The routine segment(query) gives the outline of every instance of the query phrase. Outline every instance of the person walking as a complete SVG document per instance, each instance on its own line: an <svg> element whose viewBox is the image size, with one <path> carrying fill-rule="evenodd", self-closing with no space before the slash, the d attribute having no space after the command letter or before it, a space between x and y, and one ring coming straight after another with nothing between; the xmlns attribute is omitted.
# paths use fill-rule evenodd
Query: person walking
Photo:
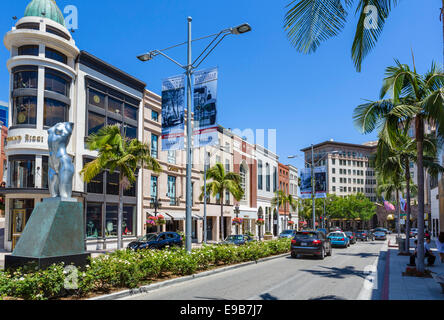
<svg viewBox="0 0 444 320"><path fill-rule="evenodd" d="M444 232L440 232L440 233L437 240L435 241L436 245L440 258L441 262L444 263Z"/></svg>

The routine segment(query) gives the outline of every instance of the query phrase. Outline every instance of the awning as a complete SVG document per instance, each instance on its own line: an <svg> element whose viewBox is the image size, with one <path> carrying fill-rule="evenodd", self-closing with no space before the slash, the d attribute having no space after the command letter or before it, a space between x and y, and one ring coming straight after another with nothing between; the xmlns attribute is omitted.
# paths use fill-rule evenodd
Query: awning
<svg viewBox="0 0 444 320"><path fill-rule="evenodd" d="M177 221L182 220L186 220L186 213L184 212L175 212L169 211L171 212L165 212L164 214L170 218L166 220L175 220ZM192 214L192 218L198 220L202 220L204 219L200 216L196 214Z"/></svg>
<svg viewBox="0 0 444 320"><path fill-rule="evenodd" d="M248 211L240 210L239 215L238 213L239 218L246 219L257 220L258 218L257 211Z"/></svg>

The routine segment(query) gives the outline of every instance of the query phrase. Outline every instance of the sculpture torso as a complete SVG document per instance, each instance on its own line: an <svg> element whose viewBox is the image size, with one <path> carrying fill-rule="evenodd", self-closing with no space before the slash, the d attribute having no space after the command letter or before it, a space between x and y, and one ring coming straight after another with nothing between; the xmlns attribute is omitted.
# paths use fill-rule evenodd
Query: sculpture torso
<svg viewBox="0 0 444 320"><path fill-rule="evenodd" d="M67 153L66 149L72 134L73 127L73 123L59 123L48 130L49 161L49 173L48 171L50 193L52 198L60 197L63 199L70 199L72 194L72 180L74 173L74 168L71 157Z"/></svg>

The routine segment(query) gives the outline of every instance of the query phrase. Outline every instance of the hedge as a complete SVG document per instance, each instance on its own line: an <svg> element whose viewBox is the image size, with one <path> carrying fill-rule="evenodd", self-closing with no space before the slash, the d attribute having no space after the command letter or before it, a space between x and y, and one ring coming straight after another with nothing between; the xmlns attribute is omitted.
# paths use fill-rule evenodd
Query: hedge
<svg viewBox="0 0 444 320"><path fill-rule="evenodd" d="M213 267L258 260L265 257L290 252L290 243L289 238L262 242L253 242L242 246L224 245L205 245L201 248L195 249L189 254L182 248L173 248L165 250L143 250L139 251L121 250L90 259L89 264L82 271L74 268L74 273L62 264L54 265L45 270L40 270L31 265L13 272L0 270L0 299L11 298L16 298L28 300L44 300L68 297L81 298L91 294L97 294L108 293L113 290L121 288L134 288L153 281L175 276L190 275Z"/></svg>

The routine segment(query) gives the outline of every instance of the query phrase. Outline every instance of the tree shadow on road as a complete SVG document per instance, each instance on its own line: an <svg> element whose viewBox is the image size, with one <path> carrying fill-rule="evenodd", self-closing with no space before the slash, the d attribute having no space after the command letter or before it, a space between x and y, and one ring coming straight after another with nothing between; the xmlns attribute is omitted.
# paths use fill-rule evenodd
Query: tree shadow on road
<svg viewBox="0 0 444 320"><path fill-rule="evenodd" d="M270 293L264 293L266 294L262 294L261 293L260 298L262 298L262 300L278 300L278 298L269 294Z"/></svg>
<svg viewBox="0 0 444 320"><path fill-rule="evenodd" d="M226 301L229 299L226 299L218 297L202 297L196 296L193 298L201 300L222 300Z"/></svg>
<svg viewBox="0 0 444 320"><path fill-rule="evenodd" d="M357 270L356 270L354 266L348 266L344 268L330 267L321 266L321 268L327 269L325 271L323 270L301 270L318 276L330 278L334 278L343 279L347 277L353 276L357 276L363 278L367 277L366 276L363 271Z"/></svg>
<svg viewBox="0 0 444 320"><path fill-rule="evenodd" d="M379 253L335 253L338 255L343 255L354 256L358 256L362 258L372 257L376 257L379 256Z"/></svg>
<svg viewBox="0 0 444 320"><path fill-rule="evenodd" d="M345 300L347 299L334 295L326 295L328 296L323 296L307 299L310 300Z"/></svg>

